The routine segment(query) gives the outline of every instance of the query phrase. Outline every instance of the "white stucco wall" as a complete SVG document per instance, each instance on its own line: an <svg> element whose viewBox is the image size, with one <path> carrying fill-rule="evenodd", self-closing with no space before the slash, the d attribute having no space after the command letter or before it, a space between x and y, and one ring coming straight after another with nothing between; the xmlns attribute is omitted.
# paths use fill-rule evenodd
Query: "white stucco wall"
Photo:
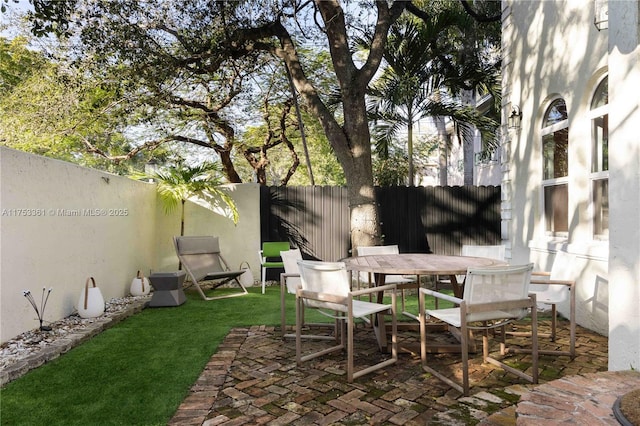
<svg viewBox="0 0 640 426"><path fill-rule="evenodd" d="M609 341L609 370L640 369L640 272L640 74L640 1L609 1L609 35L610 159L610 242L609 265L610 292Z"/></svg>
<svg viewBox="0 0 640 426"><path fill-rule="evenodd" d="M205 202L198 201L198 203L188 202L185 207L185 235L211 235L218 236L223 256L230 269L237 269L243 261L248 262L256 279L260 278L260 267L258 253L260 246L260 227L259 184L241 184L239 185L226 185L220 188L228 192L233 199L239 212L239 219L236 226L230 218L230 213L224 209L216 209L212 212ZM177 269L178 263L173 244L173 235L180 235L180 218L177 210L168 215L160 208L157 223L156 245L158 250L158 261L155 267L155 272L162 272L173 271Z"/></svg>
<svg viewBox="0 0 640 426"><path fill-rule="evenodd" d="M0 147L0 340L4 341L38 326L36 314L23 295L23 290L31 290L38 302L43 287L53 288L45 313L45 321L55 321L71 314L75 309L80 292L89 276L93 276L105 299L127 296L131 280L139 269L144 272L177 270L177 262L171 237L180 233L180 211L165 214L157 198L155 185L141 182L59 161ZM254 275L259 276L256 254L259 244L259 198L257 184L227 186L240 211L240 223L235 227L230 219L192 203L187 202L186 235L220 235L222 249L232 269L243 260L250 261Z"/></svg>
<svg viewBox="0 0 640 426"><path fill-rule="evenodd" d="M511 2L507 10L503 38L505 51L508 55L503 73L505 92L503 96L505 120L513 105L519 105L523 113L520 131L505 129L507 138L503 153L505 159L503 181L504 218L503 230L511 248L510 253L514 263L532 261L542 269L550 268L556 250L565 250L574 254L583 262L577 284L577 320L579 324L606 335L608 331L608 242L597 241L592 238L589 216L590 190L589 184L591 127L587 114L592 93L599 78L607 71L607 37L593 26L593 9L585 6L582 0L556 1ZM569 237L547 235L545 229L542 188L542 150L541 135L542 121L551 98L562 97L566 102L569 118ZM568 310L562 307L561 312L566 315Z"/></svg>
<svg viewBox="0 0 640 426"><path fill-rule="evenodd" d="M533 261L542 269L550 268L555 251L564 250L576 255L578 268L576 297L578 324L610 337L609 353L610 369L640 368L640 322L637 307L640 303L640 221L637 214L640 210L639 157L638 139L640 118L640 74L638 70L638 1L609 1L609 30L598 31L594 25L594 10L592 2L568 0L564 1L503 1L503 124L513 105L520 105L523 115L520 131L504 129L503 150L503 235L513 263ZM551 99L562 97L566 102L569 121L569 231L567 236L546 234L542 194L542 163L541 136L542 120ZM598 241L593 238L591 216L591 123L588 114L596 83L609 74L609 241Z"/></svg>

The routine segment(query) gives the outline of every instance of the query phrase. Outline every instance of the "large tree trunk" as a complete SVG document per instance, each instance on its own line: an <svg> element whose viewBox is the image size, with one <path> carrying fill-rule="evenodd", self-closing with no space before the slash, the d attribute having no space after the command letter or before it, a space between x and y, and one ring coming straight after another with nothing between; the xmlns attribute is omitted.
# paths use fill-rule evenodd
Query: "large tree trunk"
<svg viewBox="0 0 640 426"><path fill-rule="evenodd" d="M370 183L356 177L354 177L347 187L350 205L351 231L351 237L352 249L361 246L381 245L381 232L379 214L374 194L373 187Z"/></svg>
<svg viewBox="0 0 640 426"><path fill-rule="evenodd" d="M378 205L374 194L372 165L371 160L371 145L369 129L365 110L364 97L351 90L343 96L345 109L350 110L351 114L345 114L345 124L341 127L333 127L327 134L338 159L344 171L347 184L351 221L351 237L352 249L362 245L379 245L382 241Z"/></svg>
<svg viewBox="0 0 640 426"><path fill-rule="evenodd" d="M375 32L366 61L359 66L354 63L350 47L344 12L338 0L313 0L325 25L325 32L330 50L335 74L341 93L344 123L339 123L333 113L329 110L305 75L299 60L295 45L289 34L281 24L276 22L268 27L269 32L278 37L281 45L273 52L285 61L295 87L311 111L319 120L343 169L347 183L351 217L351 236L352 248L356 248L360 245L375 245L381 243L380 221L373 189L373 175L371 159L371 144L365 102L366 89L381 62L389 27L400 15L409 1L396 1L390 6L388 2L382 0L375 2L378 14Z"/></svg>

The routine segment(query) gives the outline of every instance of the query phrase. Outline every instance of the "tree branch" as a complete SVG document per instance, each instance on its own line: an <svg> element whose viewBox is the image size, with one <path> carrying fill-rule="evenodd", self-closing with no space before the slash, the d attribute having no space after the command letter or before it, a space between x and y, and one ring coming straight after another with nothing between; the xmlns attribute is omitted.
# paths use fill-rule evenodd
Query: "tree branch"
<svg viewBox="0 0 640 426"><path fill-rule="evenodd" d="M171 138L165 138L154 141L149 141L131 150L126 154L114 156L109 154L108 153L92 144L87 138L83 136L82 140L86 148L87 152L100 156L117 164L132 158L142 151L155 149L162 144L171 140Z"/></svg>
<svg viewBox="0 0 640 426"><path fill-rule="evenodd" d="M473 17L476 21L485 23L488 22L499 22L501 19L501 13L494 16L490 16L482 15L474 11L469 1L467 0L460 0L460 2L463 7L468 14Z"/></svg>

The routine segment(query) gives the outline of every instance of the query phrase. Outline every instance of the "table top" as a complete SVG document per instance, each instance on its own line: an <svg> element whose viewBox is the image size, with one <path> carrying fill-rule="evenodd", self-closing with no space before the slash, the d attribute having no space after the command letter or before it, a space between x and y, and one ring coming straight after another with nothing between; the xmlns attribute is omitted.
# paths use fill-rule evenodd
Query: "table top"
<svg viewBox="0 0 640 426"><path fill-rule="evenodd" d="M402 253L400 254L386 254L351 257L344 260L348 269L358 271L382 274L419 275L465 275L468 268L478 268L508 265L503 261L487 258L463 256L443 255L420 253Z"/></svg>

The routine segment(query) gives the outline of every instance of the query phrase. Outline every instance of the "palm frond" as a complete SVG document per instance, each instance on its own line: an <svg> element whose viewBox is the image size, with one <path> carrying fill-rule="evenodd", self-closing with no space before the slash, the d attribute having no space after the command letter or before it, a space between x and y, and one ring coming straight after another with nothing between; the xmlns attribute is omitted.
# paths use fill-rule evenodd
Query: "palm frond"
<svg viewBox="0 0 640 426"><path fill-rule="evenodd" d="M135 176L138 178L151 179L157 183L157 191L162 202L165 213L171 213L178 206L190 198L206 195L218 197L231 210L234 223L238 222L238 211L232 198L225 192L218 188L222 183L222 175L220 163L206 162L195 166L188 166L182 165Z"/></svg>

